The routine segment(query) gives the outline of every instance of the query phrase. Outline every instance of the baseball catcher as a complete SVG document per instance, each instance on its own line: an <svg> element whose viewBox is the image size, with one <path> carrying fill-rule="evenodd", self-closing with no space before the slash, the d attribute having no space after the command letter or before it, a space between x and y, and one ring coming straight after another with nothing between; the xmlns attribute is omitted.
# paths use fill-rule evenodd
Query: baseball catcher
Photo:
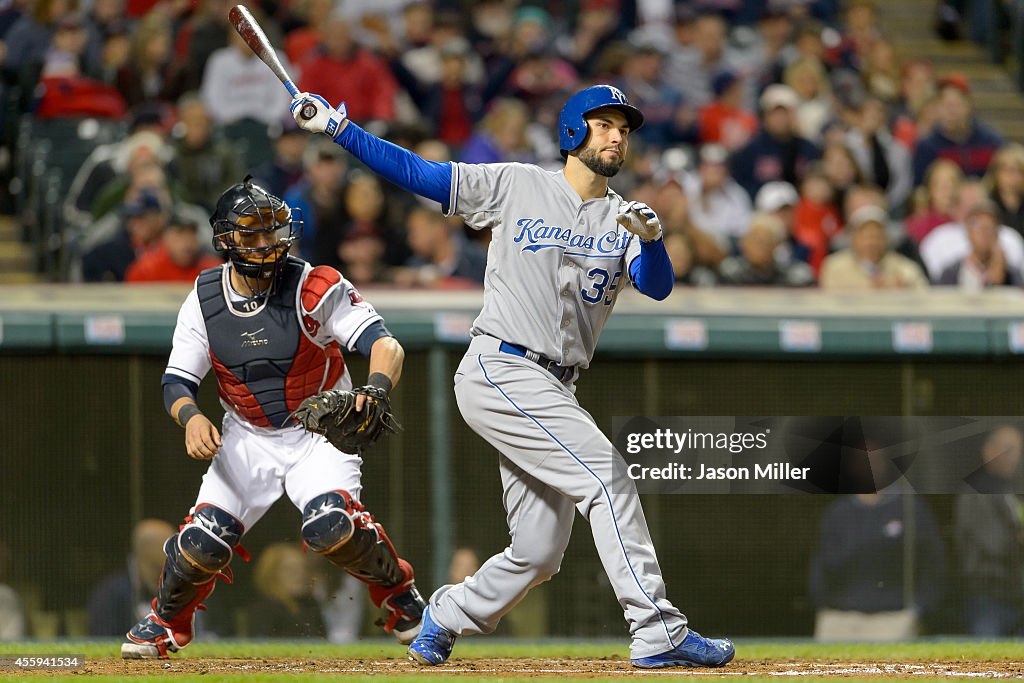
<svg viewBox="0 0 1024 683"><path fill-rule="evenodd" d="M162 380L165 406L173 419L184 429L186 454L195 459L211 461L194 505L179 532L165 542L166 559L151 612L129 630L121 651L124 658L164 658L194 640L194 615L219 579L231 581L229 564L236 553L246 557L240 544L244 535L285 492L302 514L301 535L306 547L367 584L372 602L388 613L384 629L408 645L419 631L425 604L416 587L412 565L398 555L384 529L361 504L361 453L387 431L398 429L387 399L401 374L405 354L376 311L335 268L314 266L287 254L301 227L301 214L248 178L221 194L211 219L215 246L227 255L228 263L203 271L179 311L170 358ZM197 408L198 383L213 370L225 416L220 430ZM364 387L354 390L341 346L369 357L369 376Z"/></svg>

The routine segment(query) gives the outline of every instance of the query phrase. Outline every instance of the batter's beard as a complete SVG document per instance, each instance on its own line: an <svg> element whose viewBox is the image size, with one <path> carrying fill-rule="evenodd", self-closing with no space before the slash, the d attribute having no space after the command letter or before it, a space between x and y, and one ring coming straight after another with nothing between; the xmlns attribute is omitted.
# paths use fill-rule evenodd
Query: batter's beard
<svg viewBox="0 0 1024 683"><path fill-rule="evenodd" d="M610 178L615 176L623 165L624 160L620 155L617 162L608 162L601 159L598 152L593 148L587 148L579 153L578 158L586 167L596 174L601 176Z"/></svg>

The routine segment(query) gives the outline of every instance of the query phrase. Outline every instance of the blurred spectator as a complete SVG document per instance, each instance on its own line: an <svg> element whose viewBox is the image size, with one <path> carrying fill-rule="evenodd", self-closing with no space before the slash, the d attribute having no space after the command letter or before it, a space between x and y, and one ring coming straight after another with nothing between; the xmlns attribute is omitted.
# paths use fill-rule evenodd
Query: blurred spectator
<svg viewBox="0 0 1024 683"><path fill-rule="evenodd" d="M468 85L479 86L486 80L483 63L467 40L462 25L462 18L449 11L435 11L429 2L417 1L406 6L403 11L403 23L394 30L387 23L374 26L374 34L378 43L377 52L388 59L395 74L406 73L404 83L410 79L418 84L417 89L425 91L441 82L444 72L445 52L450 57L456 54L462 58L461 79ZM511 70L510 66L502 72L506 75Z"/></svg>
<svg viewBox="0 0 1024 683"><path fill-rule="evenodd" d="M709 13L698 16L693 22L679 22L689 29L689 38L692 42L688 45L681 45L674 50L669 58L666 76L670 85L681 94L688 105L698 108L711 101L713 94L711 88L712 79L716 74L729 70L740 69L740 57L728 48L727 37L728 26L721 16Z"/></svg>
<svg viewBox="0 0 1024 683"><path fill-rule="evenodd" d="M468 547L459 547L454 550L450 561L448 578L447 583L452 584L458 584L468 577L472 576L480 568L481 564L478 554L472 549Z"/></svg>
<svg viewBox="0 0 1024 683"><path fill-rule="evenodd" d="M672 263L675 276L675 282L680 285L707 287L716 285L718 278L714 271L706 267L694 263L694 251L690 241L686 235L678 233L671 233L664 236L666 250Z"/></svg>
<svg viewBox="0 0 1024 683"><path fill-rule="evenodd" d="M214 52L229 45L229 35L234 32L229 20L229 10L237 0L199 0L198 6L192 16L178 31L175 47L177 58L184 63L185 81L182 88L187 91L200 90L207 63ZM273 28L264 24L265 31Z"/></svg>
<svg viewBox="0 0 1024 683"><path fill-rule="evenodd" d="M776 259L786 263L794 260L809 263L811 255L810 247L797 239L795 235L795 209L799 201L799 196L793 186L783 181L775 181L764 185L758 192L754 202L754 210L758 212L776 216L782 222L785 232L785 236L782 243L776 248Z"/></svg>
<svg viewBox="0 0 1024 683"><path fill-rule="evenodd" d="M273 141L273 158L253 171L253 176L261 181L268 190L276 196L282 197L297 183L302 179L304 168L303 163L310 137L308 133L295 126L287 124L277 131Z"/></svg>
<svg viewBox="0 0 1024 683"><path fill-rule="evenodd" d="M723 71L712 78L712 89L714 99L702 107L698 114L698 138L700 143L719 143L730 151L734 151L746 145L757 130L758 124L756 116L744 108L744 82L734 71Z"/></svg>
<svg viewBox="0 0 1024 683"><path fill-rule="evenodd" d="M293 13L304 22L303 26L288 32L283 43L285 53L292 64L301 65L317 48L321 42L327 24L334 8L334 0L304 0L293 4Z"/></svg>
<svg viewBox="0 0 1024 683"><path fill-rule="evenodd" d="M99 62L90 70L86 71L86 53L90 37L81 14L69 14L60 19L53 34L50 49L45 53L38 84L32 91L37 100L33 112L37 119L76 116L93 116L107 118L121 118L126 110L125 102L117 91L90 75L103 76Z"/></svg>
<svg viewBox="0 0 1024 683"><path fill-rule="evenodd" d="M753 286L779 286L796 287L814 285L814 280L808 264L798 261L779 262L775 255L777 247L782 243L785 237L785 229L781 220L776 216L769 214L754 214L750 222L749 228L739 241L741 255L726 258L719 266L720 282L726 285Z"/></svg>
<svg viewBox="0 0 1024 683"><path fill-rule="evenodd" d="M984 175L994 154L1003 144L1003 138L988 126L977 119L973 114L969 83L963 75L955 74L941 80L938 89L939 102L937 126L930 134L919 141L913 159L915 185L923 182L926 170L937 158L948 159L956 162L967 176L980 177Z"/></svg>
<svg viewBox="0 0 1024 683"><path fill-rule="evenodd" d="M283 198L289 206L300 210L303 222L302 234L298 245L301 257L315 265L323 265L321 259L337 248L336 236L344 233L346 221L342 200L346 167L343 150L331 140L319 140L307 150L305 162L306 171L302 180L285 193Z"/></svg>
<svg viewBox="0 0 1024 683"><path fill-rule="evenodd" d="M796 134L795 112L798 105L798 98L791 88L783 85L771 85L761 95L760 102L762 111L761 126L758 133L749 144L734 154L731 161L732 175L753 199L762 184L776 180L783 180L797 186L810 163L819 157L820 152L814 145Z"/></svg>
<svg viewBox="0 0 1024 683"><path fill-rule="evenodd" d="M969 633L974 636L990 638L1024 635L1024 541L1021 500L1013 493L1020 474L1022 435L1018 428L1007 425L993 430L984 441L981 451L982 466L966 478L964 492L957 496L954 519L954 536L958 553L961 575L965 582L965 616Z"/></svg>
<svg viewBox="0 0 1024 683"><path fill-rule="evenodd" d="M913 188L911 158L905 147L894 139L886 127L886 108L884 103L876 97L866 97L850 106L848 120L850 126L846 134L845 143L855 159L863 178L885 190L888 204L902 216L902 210Z"/></svg>
<svg viewBox="0 0 1024 683"><path fill-rule="evenodd" d="M504 85L504 92L523 101L531 111L538 111L557 102L559 108L579 82L578 75L572 65L557 55L546 37L544 42L536 43L532 40L518 42L519 45L530 45L525 50ZM518 13L527 17L536 16L538 20L520 18L517 34L521 36L523 27L539 25L542 11L537 8L523 8Z"/></svg>
<svg viewBox="0 0 1024 683"><path fill-rule="evenodd" d="M563 55L583 77L591 77L596 74L598 61L601 53L610 42L623 38L623 20L620 13L621 9L621 0L581 0L573 32L563 38L559 47Z"/></svg>
<svg viewBox="0 0 1024 683"><path fill-rule="evenodd" d="M920 264L920 257L916 242L907 235L902 222L896 219L889 213L885 195L881 188L870 183L862 183L849 188L844 198L843 215L852 216L856 211L865 206L873 206L886 212L890 219L886 227L889 243L895 251ZM841 232L831 238L830 245L833 250L848 246L848 236L845 232Z"/></svg>
<svg viewBox="0 0 1024 683"><path fill-rule="evenodd" d="M131 49L132 43L131 38L130 27L124 20L109 24L103 32L103 38L100 69L98 76L105 83L109 85L115 85L117 81L117 75L128 62L131 57Z"/></svg>
<svg viewBox="0 0 1024 683"><path fill-rule="evenodd" d="M801 195L794 212L794 221L793 234L796 240L809 247L809 263L816 274L820 272L821 265L829 253L831 241L842 230L842 220L836 202L836 192L820 168L812 168L807 174L800 185Z"/></svg>
<svg viewBox="0 0 1024 683"><path fill-rule="evenodd" d="M968 215L974 207L988 200L984 185L978 181L965 181L959 188L952 221L935 228L920 244L920 256L931 278L936 281L948 267L962 260L970 254L971 248L966 226ZM1019 233L1008 227L1000 226L998 233L999 247L1008 267L1024 271L1024 240Z"/></svg>
<svg viewBox="0 0 1024 683"><path fill-rule="evenodd" d="M130 132L128 137L115 143L97 146L89 155L72 180L64 205L64 214L68 221L77 227L87 225L93 218L93 204L100 193L112 180L130 173L135 165L150 162L165 166L173 156L173 150L165 141L165 132L160 112L147 106L134 112L129 128Z"/></svg>
<svg viewBox="0 0 1024 683"><path fill-rule="evenodd" d="M796 131L798 135L816 144L821 144L823 130L826 124L834 118L831 102L831 91L826 70L820 60L814 58L806 57L794 61L785 68L782 82L792 89L799 99L796 109Z"/></svg>
<svg viewBox="0 0 1024 683"><path fill-rule="evenodd" d="M145 191L136 199L125 205L121 212L124 219L121 229L110 239L97 245L84 256L82 262L82 271L83 279L90 282L113 281L123 282L127 270L137 257L156 244L164 228L166 220L165 209L157 195L150 191Z"/></svg>
<svg viewBox="0 0 1024 683"><path fill-rule="evenodd" d="M312 596L319 606L326 631L327 640L334 644L340 644L353 642L359 639L366 603L365 585L357 578L346 572L331 571L331 567L320 561L314 554L306 555L308 568L312 576Z"/></svg>
<svg viewBox="0 0 1024 683"><path fill-rule="evenodd" d="M26 4L31 8L17 19L4 36L5 48L3 55L3 67L27 93L31 93L47 59L47 54L53 52L62 53L73 59L79 73L87 76L99 74L101 48L99 35L95 33L78 12L77 0L32 0Z"/></svg>
<svg viewBox="0 0 1024 683"><path fill-rule="evenodd" d="M179 193L171 191L170 185L163 167L147 147L137 147L128 162L127 172L112 179L99 189L92 203L91 210L93 221L98 220L109 213L114 212L143 189L151 190L158 195L165 206L172 204L172 195L177 199Z"/></svg>
<svg viewBox="0 0 1024 683"><path fill-rule="evenodd" d="M178 101L179 122L174 131L175 135L173 143L176 153L170 165L170 174L180 182L183 200L202 206L211 212L219 194L218 189L244 174L237 151L226 141L214 137L213 123L203 101L195 94L187 94Z"/></svg>
<svg viewBox="0 0 1024 683"><path fill-rule="evenodd" d="M139 521L132 530L130 553L124 569L103 579L92 591L88 600L88 634L93 637L124 636L124 624L143 618L152 608L150 602L151 596L155 594L166 555L163 550L165 542L175 533L175 529L163 520L150 518Z"/></svg>
<svg viewBox="0 0 1024 683"><path fill-rule="evenodd" d="M327 633L320 610L313 596L313 583L309 565L301 550L290 543L275 543L266 547L259 555L254 567L254 581L262 598L250 604L248 610L248 636L256 638L325 638Z"/></svg>
<svg viewBox="0 0 1024 683"><path fill-rule="evenodd" d="M350 119L358 123L363 123L375 120L391 122L396 116L395 100L398 90L397 82L385 62L370 51L357 45L352 36L352 28L345 18L336 14L326 23L325 33L322 37L322 50L308 58L301 66L301 90L318 93L334 106L345 101Z"/></svg>
<svg viewBox="0 0 1024 683"><path fill-rule="evenodd" d="M985 177L985 183L990 189L990 196L997 206L1000 224L1010 227L1024 235L1024 146L1017 143L1012 143L1003 147L995 154Z"/></svg>
<svg viewBox="0 0 1024 683"><path fill-rule="evenodd" d="M715 236L727 244L743 235L748 229L752 212L751 198L729 174L728 152L722 145L706 144L700 149L697 172L686 176L683 185L687 195L690 219L694 224L705 232Z"/></svg>
<svg viewBox="0 0 1024 683"><path fill-rule="evenodd" d="M934 282L939 285L954 285L966 290L977 290L993 286L1024 286L1024 280L1019 269L1007 262L999 243L999 234L998 209L994 203L988 200L983 200L971 209L966 218L967 235L970 245L970 253L962 260L947 267Z"/></svg>
<svg viewBox="0 0 1024 683"><path fill-rule="evenodd" d="M535 161L530 150L526 134L530 118L530 113L526 106L517 99L503 98L495 101L463 148L459 159L466 163L496 163L516 161L530 163Z"/></svg>
<svg viewBox="0 0 1024 683"><path fill-rule="evenodd" d="M172 59L172 39L171 28L166 17L158 13L152 13L144 18L134 27L131 42L129 61L117 72L116 85L130 106L153 100L173 102L182 94L183 75Z"/></svg>
<svg viewBox="0 0 1024 683"><path fill-rule="evenodd" d="M853 187L862 182L861 172L856 160L848 147L841 142L830 142L824 148L821 160L821 170L833 190L832 205L839 210L841 216L846 193Z"/></svg>
<svg viewBox="0 0 1024 683"><path fill-rule="evenodd" d="M403 267L395 270L394 277L396 284L407 287L454 288L479 287L483 285L486 262L486 253L478 244L465 238L459 228L451 226L442 214L417 205L410 213L407 220L408 243L414 255Z"/></svg>
<svg viewBox="0 0 1024 683"><path fill-rule="evenodd" d="M247 119L258 121L268 125L280 125L286 118L290 119L288 98L276 76L251 50L240 35L232 28L228 28L228 46L218 49L211 54L204 70L200 92L209 113L217 124L228 124ZM285 70L294 76L295 72L285 55L278 53Z"/></svg>
<svg viewBox="0 0 1024 683"><path fill-rule="evenodd" d="M695 112L684 100L680 92L666 83L663 71L665 56L657 42L649 39L632 39L633 51L623 64L620 78L615 81L631 103L644 112L644 125L632 135L634 141L637 137L652 146L662 147L675 142L696 139Z"/></svg>
<svg viewBox="0 0 1024 683"><path fill-rule="evenodd" d="M917 637L921 618L939 606L945 573L945 551L934 520L926 504L917 495L910 499L914 517L910 524L906 519L906 495L887 493L863 493L841 497L826 510L821 522L818 545L811 561L810 593L817 610L815 639L828 641L899 640ZM910 561L914 569L912 603L905 603L906 563ZM912 546L905 536L912 523Z"/></svg>
<svg viewBox="0 0 1024 683"><path fill-rule="evenodd" d="M661 219L665 235L676 234L684 237L691 250L693 261L696 265L716 268L727 255L728 251L723 245L721 239L704 231L694 224L690 217L689 202L682 185L673 178L668 177L655 181L650 181L637 187L632 194L637 200L647 203Z"/></svg>
<svg viewBox="0 0 1024 683"><path fill-rule="evenodd" d="M886 102L896 102L899 96L901 75L899 61L892 43L888 40L878 39L873 42L869 48L861 67L861 74L870 94Z"/></svg>
<svg viewBox="0 0 1024 683"><path fill-rule="evenodd" d="M386 210L383 191L376 177L365 173L356 173L350 180L344 191L344 211L348 219L341 234L332 234L318 228L318 246L323 244L324 250L318 255L318 263L324 263L338 268L346 278L357 285L361 285L380 280L385 266L385 257L389 238L398 239L385 223Z"/></svg>
<svg viewBox="0 0 1024 683"><path fill-rule="evenodd" d="M141 283L148 282L194 282L203 270L220 265L222 261L217 258L203 253L203 246L200 242L196 223L184 217L172 215L162 233L161 239L158 245L142 254L128 267L124 278L125 282Z"/></svg>
<svg viewBox="0 0 1024 683"><path fill-rule="evenodd" d="M913 212L906 221L907 234L918 243L922 242L933 229L952 220L964 175L958 166L950 160L938 159L927 170L924 184L915 191Z"/></svg>
<svg viewBox="0 0 1024 683"><path fill-rule="evenodd" d="M820 273L820 284L823 289L862 290L896 288L926 288L929 284L927 278L919 266L911 260L891 250L886 229L889 217L884 210L874 206L864 206L853 213L847 223L847 231L850 237L850 247L827 257L823 262Z"/></svg>
<svg viewBox="0 0 1024 683"><path fill-rule="evenodd" d="M794 28L791 18L783 9L767 2L756 24L756 36L743 61L749 65L749 76L756 91L760 91L769 84L780 82L783 64L791 57L786 53L792 51L791 42Z"/></svg>
<svg viewBox="0 0 1024 683"><path fill-rule="evenodd" d="M8 549L4 543L0 541L0 642L25 640L29 635L26 614L20 596L14 588L3 582L7 579Z"/></svg>
<svg viewBox="0 0 1024 683"><path fill-rule="evenodd" d="M905 63L901 71L899 104L890 124L892 129L894 138L900 142L909 150L913 150L919 138L927 134L929 130L919 131L917 123L927 105L934 100L936 87L934 68L930 62L923 60L912 60Z"/></svg>
<svg viewBox="0 0 1024 683"><path fill-rule="evenodd" d="M471 45L464 38L456 37L437 48L439 67L438 81L422 82L397 59L392 61L391 68L399 82L413 99L424 118L428 121L433 135L450 145L461 146L472 135L474 123L480 118L483 109L495 92L493 88L485 90L474 83L467 68Z"/></svg>

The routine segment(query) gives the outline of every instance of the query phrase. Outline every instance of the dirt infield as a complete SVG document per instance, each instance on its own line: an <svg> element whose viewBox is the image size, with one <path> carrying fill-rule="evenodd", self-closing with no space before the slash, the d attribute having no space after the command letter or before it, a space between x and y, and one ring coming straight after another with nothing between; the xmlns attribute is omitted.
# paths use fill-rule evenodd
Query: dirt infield
<svg viewBox="0 0 1024 683"><path fill-rule="evenodd" d="M811 677L919 679L923 676L931 678L1024 678L1024 662L992 661L934 661L910 660L871 662L828 659L798 660L741 660L721 669L689 669L641 670L632 668L626 658L613 657L604 659L511 658L457 659L442 667L423 668L403 659L292 658L179 658L166 661L125 661L113 658L88 660L86 668L62 673L82 675L111 675L129 677L158 674L168 675L229 674L256 675L262 674L409 675L464 675L476 677L556 677L601 678L611 676L653 676L682 673L710 677L722 676ZM54 671L35 673L52 677Z"/></svg>

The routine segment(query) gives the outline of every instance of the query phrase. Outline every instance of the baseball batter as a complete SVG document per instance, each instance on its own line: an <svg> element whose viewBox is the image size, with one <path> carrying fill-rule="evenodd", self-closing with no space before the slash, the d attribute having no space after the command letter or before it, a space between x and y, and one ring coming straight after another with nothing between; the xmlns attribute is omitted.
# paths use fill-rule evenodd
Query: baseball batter
<svg viewBox="0 0 1024 683"><path fill-rule="evenodd" d="M372 136L347 120L344 103L335 110L319 96L302 93L293 100L292 111L301 127L326 134L378 173L411 191L440 202L448 215L460 214L472 228L492 228L485 282L484 307L473 324L471 344L454 377L458 407L467 423L498 450L511 542L505 550L486 561L477 573L460 584L441 587L431 596L419 636L408 649L413 660L427 666L445 663L457 636L492 632L499 621L532 588L558 572L577 510L589 520L601 560L630 628L632 665L647 668L674 666L723 666L735 654L731 641L706 639L687 627L686 617L666 598L664 582L636 490L625 490L621 478L611 490L612 472L623 460L574 396L574 382L592 358L600 333L625 282L659 301L670 294L674 279L656 214L643 203L626 202L607 186L626 158L629 133L642 125L643 116L618 89L603 85L584 89L569 99L560 116L559 137L566 168L553 174L531 164L435 164ZM302 105L315 103L318 115L307 121L298 114Z"/></svg>
<svg viewBox="0 0 1024 683"><path fill-rule="evenodd" d="M338 271L287 256L301 221L283 201L248 179L222 193L211 220L216 248L227 253L229 263L203 271L179 311L170 358L162 382L167 411L184 430L186 451L193 459L212 460L184 526L165 543L166 558L152 612L130 629L121 650L124 658L163 658L189 644L194 639L194 615L219 578L230 580L229 563L235 553L245 556L240 544L243 536L284 492L302 513L302 536L306 546L367 584L373 602L390 614L384 629L408 645L417 634L425 604L416 589L411 565L398 556L384 530L361 505L361 458L336 450L327 440L296 425L290 416L305 399L327 389L352 387L352 380L341 353L341 347L368 355L370 364L368 384L389 393L401 374L404 353L374 309ZM221 432L199 410L195 401L200 381L213 369L225 412Z"/></svg>

